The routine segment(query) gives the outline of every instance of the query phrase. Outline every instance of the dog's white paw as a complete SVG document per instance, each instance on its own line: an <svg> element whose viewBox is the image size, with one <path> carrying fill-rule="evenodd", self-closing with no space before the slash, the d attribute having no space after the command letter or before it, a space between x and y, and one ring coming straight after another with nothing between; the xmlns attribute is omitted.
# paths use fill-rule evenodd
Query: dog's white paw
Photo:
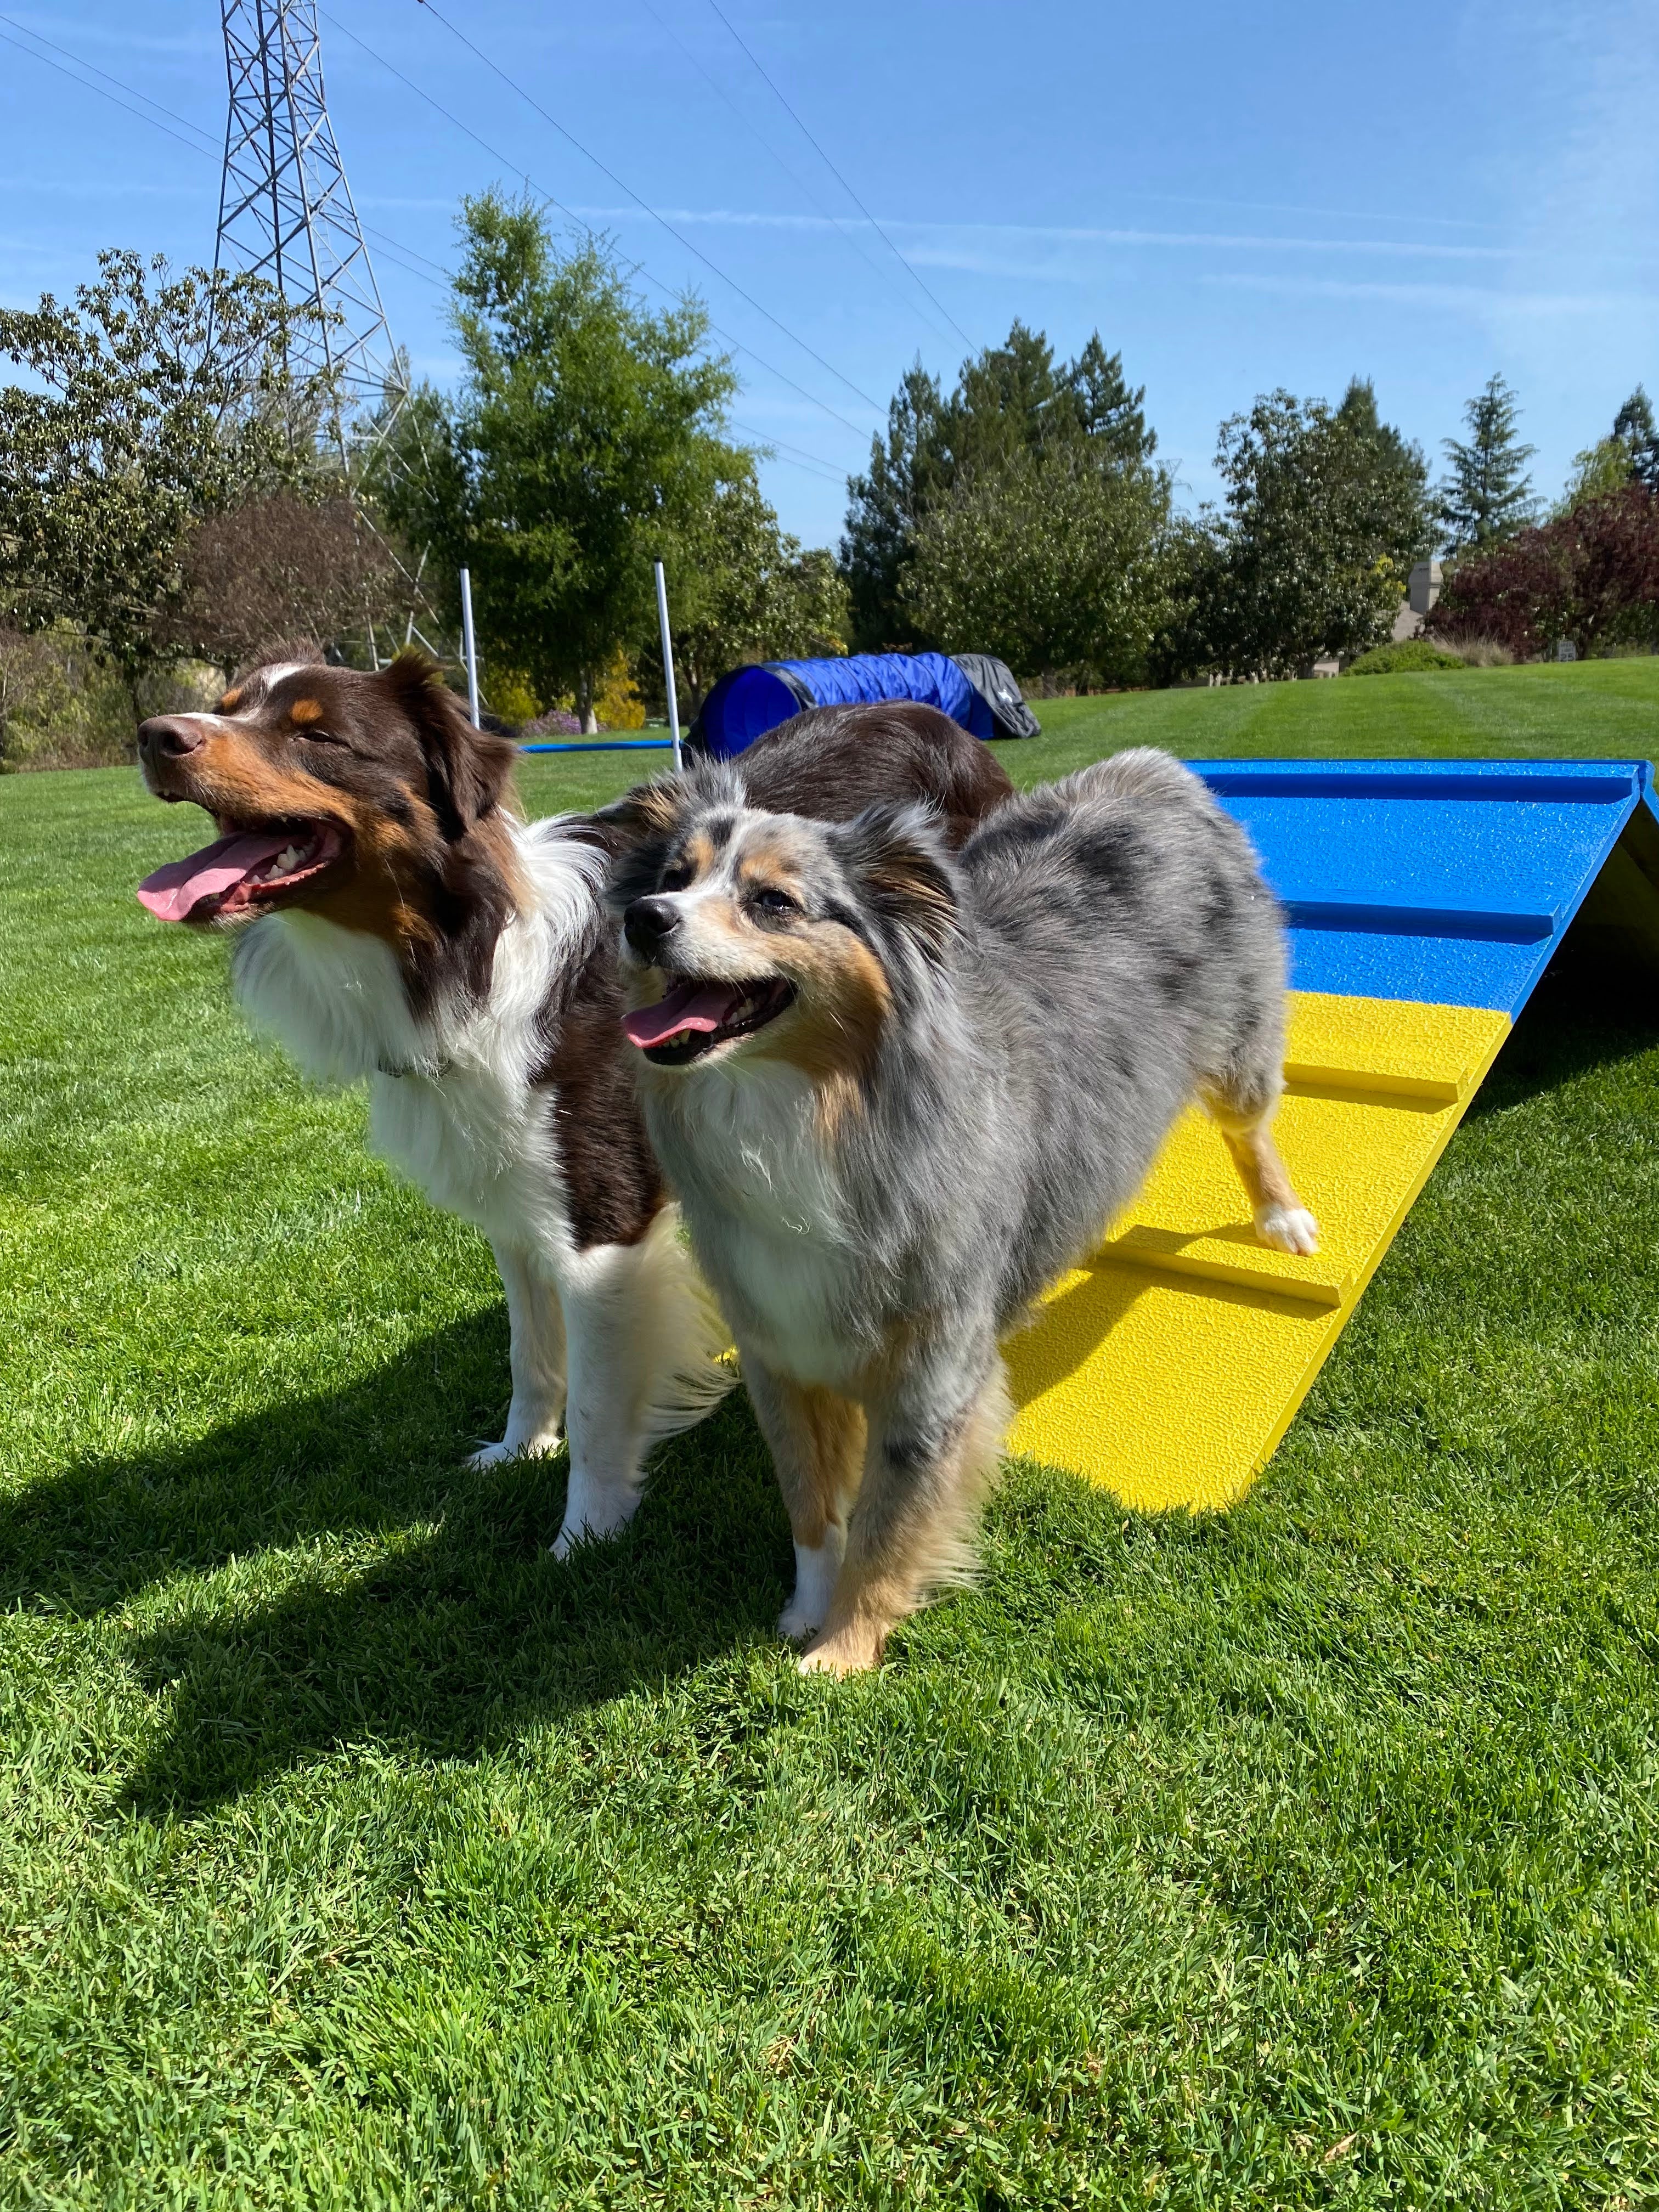
<svg viewBox="0 0 1659 2212"><path fill-rule="evenodd" d="M631 1520L640 1504L641 1492L637 1485L598 1484L573 1473L568 1494L564 1522L550 1549L555 1559L566 1559L579 1544L605 1540L617 1534Z"/></svg>
<svg viewBox="0 0 1659 2212"><path fill-rule="evenodd" d="M562 1435L556 1431L522 1443L511 1442L505 1438L496 1443L484 1444L466 1457L463 1463L468 1471L481 1471L506 1461L520 1457L550 1455L559 1449L562 1442Z"/></svg>
<svg viewBox="0 0 1659 2212"><path fill-rule="evenodd" d="M777 1625L779 1635L787 1641L801 1642L813 1635L823 1624L823 1610L819 1607L803 1601L799 1591L780 1614Z"/></svg>
<svg viewBox="0 0 1659 2212"><path fill-rule="evenodd" d="M795 1545L796 1577L794 1594L778 1620L779 1634L790 1641L803 1641L816 1633L828 1616L831 1597L845 1553L845 1531L838 1526L830 1526L818 1547Z"/></svg>
<svg viewBox="0 0 1659 2212"><path fill-rule="evenodd" d="M1318 1228L1315 1218L1304 1207L1276 1206L1264 1208L1256 1215L1255 1228L1259 1240L1272 1248L1293 1256L1312 1256L1319 1250Z"/></svg>

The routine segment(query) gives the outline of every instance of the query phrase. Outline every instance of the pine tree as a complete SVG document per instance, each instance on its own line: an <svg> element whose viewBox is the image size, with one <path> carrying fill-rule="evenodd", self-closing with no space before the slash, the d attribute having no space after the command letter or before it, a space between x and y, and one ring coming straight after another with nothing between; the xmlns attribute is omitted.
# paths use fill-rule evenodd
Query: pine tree
<svg viewBox="0 0 1659 2212"><path fill-rule="evenodd" d="M1640 383L1615 416L1612 436L1626 444L1631 457L1631 472L1652 492L1659 495L1659 428L1656 425L1652 405Z"/></svg>
<svg viewBox="0 0 1659 2212"><path fill-rule="evenodd" d="M1124 376L1121 353L1107 354L1097 331L1071 366L1068 379L1081 428L1108 460L1125 468L1150 460L1157 447L1157 434L1147 427L1144 412L1145 386L1130 389Z"/></svg>
<svg viewBox="0 0 1659 2212"><path fill-rule="evenodd" d="M917 362L890 402L886 436L874 439L868 471L848 478L849 501L839 562L851 597L854 646L859 650L933 641L917 627L927 597L904 590L904 578L924 516L961 487L988 485L1030 461L1079 463L1109 474L1146 471L1158 441L1145 422L1144 388L1127 386L1119 353L1108 355L1097 332L1072 362L1057 362L1047 337L1016 319L1005 343L963 361L956 386L947 396Z"/></svg>
<svg viewBox="0 0 1659 2212"><path fill-rule="evenodd" d="M1451 469L1439 488L1438 517L1449 550L1484 549L1513 535L1533 518L1534 505L1532 485L1524 466L1537 449L1520 441L1515 432L1520 409L1500 373L1494 374L1484 391L1466 404L1465 416L1470 434L1468 441L1443 441Z"/></svg>

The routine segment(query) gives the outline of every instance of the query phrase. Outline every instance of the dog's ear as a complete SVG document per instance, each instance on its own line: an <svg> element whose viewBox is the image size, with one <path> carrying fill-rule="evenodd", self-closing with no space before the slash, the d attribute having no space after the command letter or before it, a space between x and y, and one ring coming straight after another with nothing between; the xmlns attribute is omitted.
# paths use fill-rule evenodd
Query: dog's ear
<svg viewBox="0 0 1659 2212"><path fill-rule="evenodd" d="M741 776L732 765L698 757L680 771L635 787L597 811L592 817L616 850L643 840L669 838L690 811L713 805L742 805L745 799Z"/></svg>
<svg viewBox="0 0 1659 2212"><path fill-rule="evenodd" d="M866 809L848 823L833 826L827 834L865 905L915 944L936 964L943 959L959 927L957 880L937 817L925 804L902 804L884 803Z"/></svg>
<svg viewBox="0 0 1659 2212"><path fill-rule="evenodd" d="M405 649L382 672L381 679L416 728L425 761L430 803L448 842L456 842L497 805L507 788L518 751L511 739L475 727L433 661L417 650Z"/></svg>
<svg viewBox="0 0 1659 2212"><path fill-rule="evenodd" d="M712 805L741 805L744 800L741 780L730 766L704 759L695 761L683 771L635 787L589 817L595 839L611 857L611 874L609 895L613 903L623 906L655 890L665 860L678 832L696 815Z"/></svg>
<svg viewBox="0 0 1659 2212"><path fill-rule="evenodd" d="M645 841L658 841L672 836L686 799L682 778L670 777L641 784L596 811L592 818L606 848L617 855Z"/></svg>

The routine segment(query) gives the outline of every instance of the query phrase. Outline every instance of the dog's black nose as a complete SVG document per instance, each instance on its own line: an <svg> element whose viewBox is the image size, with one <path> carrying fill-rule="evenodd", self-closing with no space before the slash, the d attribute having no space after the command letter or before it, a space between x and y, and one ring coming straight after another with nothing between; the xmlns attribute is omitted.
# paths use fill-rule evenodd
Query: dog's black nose
<svg viewBox="0 0 1659 2212"><path fill-rule="evenodd" d="M199 749L204 742L202 731L191 718L156 716L142 722L137 735L140 754L153 759L183 757Z"/></svg>
<svg viewBox="0 0 1659 2212"><path fill-rule="evenodd" d="M635 951L648 958L653 957L662 943L679 925L680 915L670 900L659 896L645 896L632 902L625 911L623 920L624 935Z"/></svg>

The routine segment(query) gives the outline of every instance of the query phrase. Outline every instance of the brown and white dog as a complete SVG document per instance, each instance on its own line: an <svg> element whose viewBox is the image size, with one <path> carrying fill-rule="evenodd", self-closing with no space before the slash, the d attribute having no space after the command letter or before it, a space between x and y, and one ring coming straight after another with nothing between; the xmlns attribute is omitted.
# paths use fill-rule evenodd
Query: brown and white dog
<svg viewBox="0 0 1659 2212"><path fill-rule="evenodd" d="M731 1340L688 1254L647 1137L628 1068L613 935L601 899L609 863L653 824L653 786L599 813L524 823L512 805L513 743L474 727L428 661L408 653L376 675L301 663L265 665L226 692L216 712L152 718L138 732L142 772L157 797L202 805L222 833L212 845L147 878L138 896L161 919L238 930L233 981L242 1009L316 1080L369 1083L374 1148L490 1240L507 1293L513 1389L505 1434L472 1462L553 1450L568 1431L571 1472L557 1551L622 1527L635 1509L648 1447L702 1418L733 1379L719 1356ZM994 756L941 714L904 706L815 710L768 734L743 756L739 775L755 805L834 821L882 799L925 799L958 843L1012 788Z"/></svg>

